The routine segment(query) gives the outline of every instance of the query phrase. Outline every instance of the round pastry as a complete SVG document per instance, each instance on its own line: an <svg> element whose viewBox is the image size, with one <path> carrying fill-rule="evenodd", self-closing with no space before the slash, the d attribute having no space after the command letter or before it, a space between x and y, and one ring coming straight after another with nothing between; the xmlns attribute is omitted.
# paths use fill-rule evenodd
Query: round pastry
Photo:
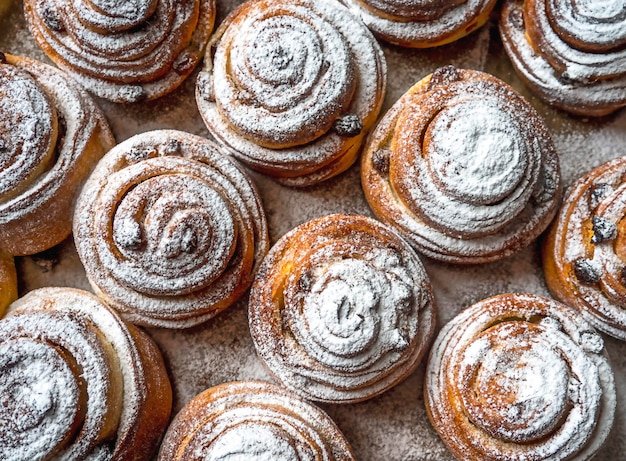
<svg viewBox="0 0 626 461"><path fill-rule="evenodd" d="M623 0L594 1L528 0L506 0L503 5L499 27L504 47L517 72L531 89L548 103L566 111L583 116L601 116L612 112L626 105L626 13Z"/></svg>
<svg viewBox="0 0 626 461"><path fill-rule="evenodd" d="M149 459L166 427L170 415L172 399L171 388L159 350L146 334L121 320L118 315L88 292L67 288L43 288L31 292L11 305L9 315L0 322L0 399L0 459L7 461L50 459L138 460Z"/></svg>
<svg viewBox="0 0 626 461"><path fill-rule="evenodd" d="M435 47L453 42L467 35L484 25L496 3L496 0L390 0L342 0L367 26L378 38L400 46L418 48Z"/></svg>
<svg viewBox="0 0 626 461"><path fill-rule="evenodd" d="M496 260L509 255L525 246L545 229L556 212L560 191L559 162L550 135L536 111L511 87L489 74L446 66L436 70L412 87L382 118L368 140L362 159L362 185L369 205L380 219L398 229L419 251L432 258L452 263L479 263Z"/></svg>
<svg viewBox="0 0 626 461"><path fill-rule="evenodd" d="M176 89L193 70L203 55L208 38L213 28L215 16L215 0L164 1L158 0L115 1L93 0L89 1L57 0L25 0L24 6L27 23L31 33L46 55L61 68L69 72L87 89L98 96L116 102L127 103L155 99Z"/></svg>
<svg viewBox="0 0 626 461"><path fill-rule="evenodd" d="M433 334L435 306L429 280L419 259L408 244L393 231L382 224L366 216L337 214L323 217L304 223L283 236L270 250L254 281L249 300L249 321L252 338L258 354L271 373L282 383L310 400L332 403L347 403L365 400L380 394L406 378L419 364Z"/></svg>
<svg viewBox="0 0 626 461"><path fill-rule="evenodd" d="M0 250L0 319L5 314L6 309L10 303L17 299L17 276L13 258L12 256Z"/></svg>
<svg viewBox="0 0 626 461"><path fill-rule="evenodd" d="M239 298L251 284L255 270L268 249L267 224L260 199L251 180L210 141L192 134L171 130L160 130L137 135L116 146L99 163L84 188L78 201L74 222L74 237L78 252L94 291L109 305L120 311L127 320L144 325L178 328L190 327L212 318Z"/></svg>
<svg viewBox="0 0 626 461"><path fill-rule="evenodd" d="M211 134L231 150L232 154L251 168L275 177L282 183L294 186L304 186L320 182L344 171L356 160L365 136L375 121L383 101L386 83L386 66L383 52L367 28L344 7L334 0L250 0L232 12L210 40L202 72L198 75L196 97L200 112Z"/></svg>
<svg viewBox="0 0 626 461"><path fill-rule="evenodd" d="M545 276L548 287L554 296L569 305L578 308L586 320L602 331L622 340L626 340L626 214L626 156L605 163L589 172L572 185L544 243L543 258Z"/></svg>
<svg viewBox="0 0 626 461"><path fill-rule="evenodd" d="M425 381L425 401L427 411L432 423L446 445L459 460L509 461L514 460L589 460L605 441L611 429L616 405L615 385L602 338L574 310L553 300L529 294L504 294L480 301L459 314L441 330L431 350Z"/></svg>
<svg viewBox="0 0 626 461"><path fill-rule="evenodd" d="M207 389L187 403L171 424L164 438L158 457L158 461L223 460L227 459L287 461L300 460L355 461L351 448L341 432L327 414L285 389L275 385L259 381L241 381L223 384Z"/></svg>
<svg viewBox="0 0 626 461"><path fill-rule="evenodd" d="M81 186L98 160L115 142L104 117L86 92L64 73L53 67L28 58L0 53L0 248L13 255L24 255L37 253L58 244L70 234L74 203Z"/></svg>

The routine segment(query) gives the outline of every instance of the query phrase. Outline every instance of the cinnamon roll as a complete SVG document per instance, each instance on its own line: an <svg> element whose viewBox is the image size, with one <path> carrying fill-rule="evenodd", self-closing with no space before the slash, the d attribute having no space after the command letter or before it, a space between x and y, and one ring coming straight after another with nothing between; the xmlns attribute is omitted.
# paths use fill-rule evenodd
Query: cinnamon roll
<svg viewBox="0 0 626 461"><path fill-rule="evenodd" d="M574 310L553 300L529 294L504 294L480 301L459 314L441 330L431 350L425 382L425 403L431 422L449 449L459 460L586 460L591 458L605 441L612 426L616 403L614 380L602 339Z"/></svg>
<svg viewBox="0 0 626 461"><path fill-rule="evenodd" d="M601 116L612 112L626 105L626 10L621 0L599 2L567 0L506 0L501 11L500 32L505 49L517 72L531 89L549 104L566 111L583 116Z"/></svg>
<svg viewBox="0 0 626 461"><path fill-rule="evenodd" d="M5 314L6 309L10 303L17 299L17 277L14 262L12 256L0 250L0 319Z"/></svg>
<svg viewBox="0 0 626 461"><path fill-rule="evenodd" d="M373 124L381 108L386 84L386 65L382 51L368 29L344 7L334 0L250 0L232 12L211 39L202 71L198 76L196 98L200 112L211 134L231 150L232 154L251 168L275 177L282 183L295 186L305 186L325 180L347 169L356 159L365 135Z"/></svg>
<svg viewBox="0 0 626 461"><path fill-rule="evenodd" d="M193 326L211 318L230 305L249 287L257 266L268 249L267 224L260 199L251 180L210 141L192 134L171 130L161 130L136 135L112 149L97 166L84 188L78 202L74 222L74 237L78 252L94 291L108 304L121 312L126 319L138 324L177 328Z"/></svg>
<svg viewBox="0 0 626 461"><path fill-rule="evenodd" d="M9 315L0 322L0 421L0 459L11 461L38 459L65 459L130 460L149 459L166 427L171 409L171 388L158 348L146 334L121 320L118 315L87 292L66 288L43 288L31 292L11 305Z"/></svg>
<svg viewBox="0 0 626 461"><path fill-rule="evenodd" d="M159 453L158 461L169 461L243 459L265 459L275 461L309 460L351 461L355 460L350 446L338 428L326 413L287 390L275 385L259 381L241 381L222 384L208 389L195 397L181 410L169 427Z"/></svg>
<svg viewBox="0 0 626 461"><path fill-rule="evenodd" d="M382 118L368 140L362 159L362 183L367 201L377 216L400 231L419 251L432 258L455 263L478 263L492 261L509 255L526 245L544 230L555 213L560 193L559 162L550 135L536 111L511 87L489 74L444 66L414 85Z"/></svg>
<svg viewBox="0 0 626 461"><path fill-rule="evenodd" d="M346 403L360 401L373 397L394 386L410 374L420 362L433 333L435 307L429 280L419 259L408 244L388 227L366 216L337 214L323 217L304 223L283 236L270 250L254 281L249 300L249 321L252 338L258 354L271 373L282 383L310 400L332 403Z"/></svg>
<svg viewBox="0 0 626 461"><path fill-rule="evenodd" d="M626 340L626 261L626 204L626 157L621 157L599 166L586 174L571 186L557 217L552 226L543 246L543 259L545 276L548 287L554 296L564 302L579 309L584 318L602 331L622 340Z"/></svg>
<svg viewBox="0 0 626 461"><path fill-rule="evenodd" d="M378 38L400 46L418 48L423 48L439 46L453 42L465 36L479 28L486 23L497 0L390 0L342 0L367 26Z"/></svg>
<svg viewBox="0 0 626 461"><path fill-rule="evenodd" d="M63 72L53 67L28 58L0 53L0 248L13 255L24 255L37 253L58 244L70 234L73 209L80 187L97 161L115 142L103 115L85 91Z"/></svg>
<svg viewBox="0 0 626 461"><path fill-rule="evenodd" d="M165 1L161 0L110 1L98 0L84 1L62 0L25 0L24 6L27 23L31 33L44 52L61 68L67 71L92 93L115 102L128 103L154 99L172 91L192 72L202 56L215 19L215 0Z"/></svg>

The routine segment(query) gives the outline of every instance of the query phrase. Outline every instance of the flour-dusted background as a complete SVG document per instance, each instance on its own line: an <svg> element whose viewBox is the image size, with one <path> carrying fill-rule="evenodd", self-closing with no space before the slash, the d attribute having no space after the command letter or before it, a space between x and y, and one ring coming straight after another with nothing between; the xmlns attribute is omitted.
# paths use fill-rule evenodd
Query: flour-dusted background
<svg viewBox="0 0 626 461"><path fill-rule="evenodd" d="M551 131L560 157L563 180L566 187L585 172L610 159L626 154L626 110L598 120L583 120L552 109L530 94L514 73L502 48L493 19L484 28L454 44L431 50L407 50L382 44L387 59L388 87L383 111L390 107L409 87L439 66L447 64L490 72L517 88L542 115ZM247 326L246 297L215 319L199 327L186 331L147 330L162 349L174 387L176 412L189 400L207 387L230 380L257 378L270 380L256 356ZM322 405L339 426L353 446L359 460L452 460L451 456L430 425L423 406L422 387L424 368L423 364L406 381L379 397L363 403L340 406ZM535 243L518 254L499 262L472 267L455 266L422 259L433 284L438 311L438 329L463 308L485 297L511 291L523 291L549 296L544 282L538 245ZM345 173L318 186L307 189L286 188L259 174L251 173L260 191L268 218L272 243L293 227L312 218L335 212L371 214L360 187L360 171L357 163ZM210 137L196 108L194 89L196 71L176 92L153 102L133 105L118 105L101 100L96 100L106 114L118 143L137 133L160 128L175 128ZM90 289L71 238L42 255L17 259L21 294L40 286L69 286ZM607 444L596 457L600 460L626 460L626 343L605 337L615 374L618 394L618 409L615 423ZM28 56L49 62L30 36L22 16L22 2L14 0L12 11L0 20L0 51ZM218 25L238 1L218 0Z"/></svg>

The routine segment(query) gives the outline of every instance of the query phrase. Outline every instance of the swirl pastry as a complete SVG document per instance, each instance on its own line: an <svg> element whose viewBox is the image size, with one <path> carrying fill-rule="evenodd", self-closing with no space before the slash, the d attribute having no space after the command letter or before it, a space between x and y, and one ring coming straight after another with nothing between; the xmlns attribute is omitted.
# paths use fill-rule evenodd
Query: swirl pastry
<svg viewBox="0 0 626 461"><path fill-rule="evenodd" d="M586 116L601 116L612 112L626 105L626 11L623 0L606 1L572 0L506 0L501 11L500 32L505 49L518 73L531 89L543 99L556 107L575 114Z"/></svg>
<svg viewBox="0 0 626 461"><path fill-rule="evenodd" d="M386 65L382 51L368 29L344 7L334 0L250 0L232 12L211 39L202 72L198 75L196 97L200 112L209 130L215 138L232 150L232 154L251 168L275 177L285 185L304 186L325 180L345 170L356 160L364 137L373 124L380 110L386 86Z"/></svg>
<svg viewBox="0 0 626 461"><path fill-rule="evenodd" d="M167 431L159 453L158 461L168 461L244 459L251 459L279 461L308 460L348 461L355 459L350 446L338 428L326 413L283 388L269 383L258 381L241 381L222 384L208 389L193 398L177 415Z"/></svg>
<svg viewBox="0 0 626 461"><path fill-rule="evenodd" d="M74 223L74 236L79 256L85 267L88 278L94 290L106 303L120 311L126 319L138 324L178 328L193 326L211 318L233 303L251 284L255 270L268 248L267 224L260 199L251 180L209 140L187 133L170 130L160 130L137 135L118 145L103 158L84 187L78 203Z"/></svg>
<svg viewBox="0 0 626 461"><path fill-rule="evenodd" d="M75 460L148 460L166 427L171 409L171 388L159 350L146 334L121 320L118 315L87 292L66 288L44 288L31 292L11 305L9 316L0 321L0 421L0 460L11 461L54 459Z"/></svg>
<svg viewBox="0 0 626 461"><path fill-rule="evenodd" d="M439 46L453 42L467 35L484 25L496 3L496 0L342 0L356 15L360 17L370 30L381 39L400 46L416 48L423 48Z"/></svg>
<svg viewBox="0 0 626 461"><path fill-rule="evenodd" d="M417 249L432 258L455 263L478 263L495 260L511 254L526 245L543 231L555 213L560 193L559 161L547 129L537 113L515 90L489 74L447 66L439 69L413 86L382 118L368 140L362 159L362 183L367 201L377 216L403 233Z"/></svg>
<svg viewBox="0 0 626 461"><path fill-rule="evenodd" d="M96 162L115 142L104 117L85 91L59 70L31 59L0 53L0 248L13 255L24 255L37 253L58 244L70 234L74 203L80 188Z"/></svg>
<svg viewBox="0 0 626 461"><path fill-rule="evenodd" d="M116 102L127 103L155 99L174 90L193 70L202 56L215 19L215 0L166 1L162 0L107 1L103 0L80 1L72 0L25 0L24 7L28 27L40 47L58 66L72 74L83 86L96 95Z"/></svg>
<svg viewBox="0 0 626 461"><path fill-rule="evenodd" d="M419 259L407 243L392 230L372 219L363 216L338 214L322 217L301 225L285 235L273 246L255 278L249 299L249 319L252 338L259 356L272 374L285 385L311 400L332 403L346 403L360 401L373 397L394 386L410 374L419 363L433 333L435 308L429 280Z"/></svg>
<svg viewBox="0 0 626 461"><path fill-rule="evenodd" d="M6 309L10 303L17 299L17 276L15 267L13 257L0 250L0 319L5 314Z"/></svg>
<svg viewBox="0 0 626 461"><path fill-rule="evenodd" d="M605 163L589 172L572 185L544 243L543 259L546 282L552 294L562 301L579 309L586 320L602 331L622 340L626 340L626 185L626 156Z"/></svg>
<svg viewBox="0 0 626 461"><path fill-rule="evenodd" d="M460 460L589 460L605 441L612 426L615 409L615 384L602 339L575 311L553 300L529 294L504 294L480 301L459 314L442 329L431 349L425 383L425 401L428 414L435 428L452 453Z"/></svg>

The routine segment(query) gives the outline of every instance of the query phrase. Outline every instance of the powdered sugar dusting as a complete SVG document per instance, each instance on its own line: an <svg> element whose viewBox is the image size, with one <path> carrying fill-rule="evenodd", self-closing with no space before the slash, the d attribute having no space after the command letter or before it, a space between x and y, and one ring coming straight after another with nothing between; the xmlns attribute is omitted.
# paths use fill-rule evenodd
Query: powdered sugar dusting
<svg viewBox="0 0 626 461"><path fill-rule="evenodd" d="M369 202L377 216L400 230L421 252L441 260L465 263L489 261L514 252L534 238L544 229L555 212L560 190L560 181L558 159L545 125L533 108L506 84L483 73L452 69L453 81L429 88L430 76L417 84L391 108L379 123L367 145L362 162L364 166L362 182ZM495 163L483 150L486 146L478 141L484 135L490 141L498 133L509 141L511 163ZM381 152L387 152L389 173L377 166L373 158ZM481 113L489 116L484 122L477 123L477 118ZM491 162L485 169L480 163L481 158ZM463 144L449 147L454 140L464 140ZM495 178L492 182L482 179L486 174ZM468 187L480 181L481 187ZM453 114L455 130L451 132ZM512 180L503 185L499 180ZM498 159L507 159L498 153Z"/></svg>
<svg viewBox="0 0 626 461"><path fill-rule="evenodd" d="M216 48L215 69L209 55L199 76L196 97L200 111L211 133L221 142L232 149L232 154L258 171L279 176L281 180L293 185L307 185L319 182L343 171L356 159L360 144L379 112L386 85L385 61L380 49L368 30L337 2L314 2L297 0L273 9L262 2L250 3L247 9L236 11L213 38L211 46ZM338 115L355 114L362 124L361 132L349 137L340 136L331 128ZM256 36L272 40L273 47L256 45L235 61L235 70L245 66L251 69L223 79L229 69L225 66L238 56L239 42L251 44ZM296 49L286 49L273 37L279 33L295 34L299 44L304 32L315 37ZM258 67L259 53L269 54L267 69ZM267 94L273 95L268 102L279 105L281 110L264 107L263 98L268 98ZM252 96L267 86L275 88L260 99ZM319 53L320 59L307 58L310 52ZM297 105L285 107L284 97ZM239 83L237 88L226 83L233 79ZM234 119L236 112L244 114L243 120ZM284 126L285 132L276 133L276 126ZM273 79L262 77L272 69ZM308 51L311 41L319 45ZM274 122L268 123L269 111ZM275 24L268 30L260 27ZM272 32L279 25L278 31Z"/></svg>
<svg viewBox="0 0 626 461"><path fill-rule="evenodd" d="M575 455L582 459L592 456L606 438L614 410L614 383L602 348L589 350L583 337L590 334L599 337L567 307L547 299L529 295L510 294L493 297L472 306L453 319L440 333L432 350L427 373L427 404L437 430L453 452L472 458L485 458L497 456L501 459L512 460L535 456L539 459L567 459ZM595 424L599 414L607 423Z"/></svg>
<svg viewBox="0 0 626 461"><path fill-rule="evenodd" d="M119 102L132 102L159 97L177 87L199 62L213 25L215 10L214 0L201 0L183 2L149 1L136 2L138 7L106 15L98 5L83 2L46 0L40 1L26 1L25 12L31 32L44 50L60 67L69 72L94 94Z"/></svg>
<svg viewBox="0 0 626 461"><path fill-rule="evenodd" d="M573 113L585 116L604 115L613 111L626 104L626 77L624 70L625 51L621 50L622 56L617 60L609 54L602 58L602 53L587 54L605 62L585 65L571 61L573 51L568 51L564 44L558 52L560 60L564 61L560 69L555 68L547 59L533 49L525 36L525 29L518 27L512 18L522 14L522 1L511 0L504 3L500 25L500 32L505 49L516 70L543 99L556 106ZM557 37L556 42L563 43Z"/></svg>
<svg viewBox="0 0 626 461"><path fill-rule="evenodd" d="M363 21L375 34L388 41L406 46L417 46L421 47L432 46L452 35L459 38L465 35L485 22L490 11L496 3L491 0L470 0L459 2L440 15L430 18L407 20L406 16L401 18L395 18L384 15L378 15L370 9L365 7L362 3L370 3L365 0L343 0ZM405 9L413 12L416 11L409 6ZM437 8L442 8L439 4Z"/></svg>
<svg viewBox="0 0 626 461"><path fill-rule="evenodd" d="M116 308L134 321L151 325L187 327L205 321L230 305L245 291L260 260L267 250L266 224L263 210L255 189L248 178L208 140L178 131L163 130L146 133L126 141L107 154L86 185L79 201L74 230L78 251L94 289Z"/></svg>
<svg viewBox="0 0 626 461"><path fill-rule="evenodd" d="M74 199L84 178L91 168L85 167L77 172L77 165L84 161L88 164L96 161L104 151L112 146L114 141L104 118L89 96L63 73L54 68L27 58L8 56L8 63L0 65L16 69L7 71L19 81L21 75L38 86L38 91L53 109L44 110L46 106L36 106L35 110L42 110L40 117L47 113L50 119L34 130L34 135L42 139L35 141L37 150L33 150L30 145L22 145L20 154L26 159L39 157L39 162L25 174L17 174L8 167L4 174L10 175L5 179L11 183L20 179L25 179L23 184L13 185L10 191L4 193L0 205L0 235L3 247L13 254L29 254L46 249L58 243L69 234ZM15 100L15 106L10 112L16 115L15 109L25 109ZM26 125L27 112L16 117ZM39 230L43 227L54 230L47 235ZM31 160L15 160L19 163L28 164ZM55 131L46 133L45 124ZM60 134L55 135L58 127ZM13 143L6 143L9 148Z"/></svg>
<svg viewBox="0 0 626 461"><path fill-rule="evenodd" d="M156 380L154 384L146 385L147 367L158 367L155 357L146 357L147 349L140 353L131 333L121 319L89 293L78 290L58 288L47 288L31 292L11 305L9 316L0 322L0 329L9 346L16 341L34 341L33 352L47 348L53 351L64 351L56 361L51 361L50 366L62 360L54 370L56 374L66 370L67 384L54 384L56 390L47 395L58 397L45 416L72 411L76 420L74 429L68 429L75 422L64 417L57 423L67 428L60 456L71 458L93 456L97 459L110 459L124 456L142 430L148 387L170 385ZM152 443L159 437L165 423L164 417L154 413L151 418ZM147 455L153 448L149 439L146 447L133 447L137 454ZM25 447L10 447L16 459L26 459L24 451ZM39 392L45 389L42 376L29 369L29 376L37 376ZM86 413L78 406L79 392L87 401ZM54 451L56 445L42 443L44 449ZM61 400L74 399L73 404ZM148 364L146 360L155 361Z"/></svg>
<svg viewBox="0 0 626 461"><path fill-rule="evenodd" d="M332 215L302 225L286 235L272 248L254 283L249 304L252 336L259 355L274 375L289 387L313 400L334 402L363 400L391 386L418 363L424 346L429 340L432 309L429 284L418 260L404 242L388 230L366 217L339 215Z"/></svg>
<svg viewBox="0 0 626 461"><path fill-rule="evenodd" d="M304 460L347 461L355 459L348 444L331 420L322 411L294 395L274 385L258 381L239 381L225 384L211 388L197 396L182 409L168 430L159 455L159 460L171 460L175 454L183 459L203 459L207 460L240 459L276 460L283 461L298 459Z"/></svg>

